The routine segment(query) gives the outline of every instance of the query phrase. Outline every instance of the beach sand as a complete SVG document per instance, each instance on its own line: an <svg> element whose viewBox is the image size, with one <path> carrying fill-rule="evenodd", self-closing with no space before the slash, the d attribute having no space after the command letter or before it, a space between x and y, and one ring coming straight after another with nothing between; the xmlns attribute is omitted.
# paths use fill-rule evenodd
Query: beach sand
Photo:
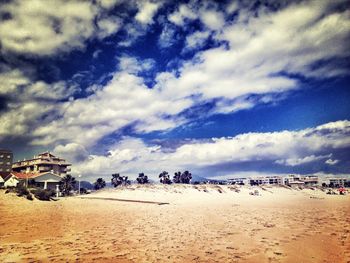
<svg viewBox="0 0 350 263"><path fill-rule="evenodd" d="M0 262L164 262L350 262L350 196L330 196L319 190L292 190L280 187L257 188L262 196L253 196L248 193L256 188L241 187L238 194L232 186L201 185L197 186L171 185L158 185L140 186L134 185L124 189L113 189L100 191L84 197L154 201L168 204L139 203L75 197L63 198L57 202L30 201L0 191Z"/></svg>

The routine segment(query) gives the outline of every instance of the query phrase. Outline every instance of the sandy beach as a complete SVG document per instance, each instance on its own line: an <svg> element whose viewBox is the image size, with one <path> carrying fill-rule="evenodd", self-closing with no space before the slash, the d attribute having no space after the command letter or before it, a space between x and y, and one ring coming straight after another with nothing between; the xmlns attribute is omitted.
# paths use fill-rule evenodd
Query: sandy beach
<svg viewBox="0 0 350 263"><path fill-rule="evenodd" d="M292 190L280 187L256 188L241 187L239 193L231 186L200 185L196 186L172 185L157 185L141 186L133 185L125 189L110 189L79 197L62 198L58 201L45 202L36 200L31 201L0 191L0 262L7 262L239 262L350 262L350 196L328 195L320 190ZM118 201L114 198L167 203L163 204ZM254 189L259 189L260 196L248 195ZM110 198L108 200L89 198Z"/></svg>

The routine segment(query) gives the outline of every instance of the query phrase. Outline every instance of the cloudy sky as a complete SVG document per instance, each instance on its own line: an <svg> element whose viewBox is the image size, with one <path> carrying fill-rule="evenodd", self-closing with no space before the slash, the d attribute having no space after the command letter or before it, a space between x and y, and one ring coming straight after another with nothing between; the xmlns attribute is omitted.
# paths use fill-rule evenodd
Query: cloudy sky
<svg viewBox="0 0 350 263"><path fill-rule="evenodd" d="M155 178L163 170L170 171L189 169L194 175L219 178L253 174L350 174L350 63L350 15L349 2L341 0L306 1L184 1L108 0L81 1L77 0L19 0L0 2L0 147L14 150L15 160L30 157L39 152L48 150L73 162L73 174L81 173L88 181L100 176L107 178L116 172L134 177L141 171Z"/></svg>

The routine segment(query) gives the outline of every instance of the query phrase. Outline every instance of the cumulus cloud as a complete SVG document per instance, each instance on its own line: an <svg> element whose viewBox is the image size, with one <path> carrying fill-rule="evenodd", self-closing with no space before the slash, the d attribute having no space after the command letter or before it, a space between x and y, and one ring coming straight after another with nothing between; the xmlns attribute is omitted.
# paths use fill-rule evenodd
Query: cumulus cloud
<svg viewBox="0 0 350 263"><path fill-rule="evenodd" d="M200 14L200 18L204 25L210 29L213 30L218 30L222 28L225 22L224 17L224 16L221 12L210 10L209 11L205 11Z"/></svg>
<svg viewBox="0 0 350 263"><path fill-rule="evenodd" d="M187 50L191 50L200 48L205 45L206 41L210 35L210 32L208 31L197 31L192 34L187 36L186 38L185 47L184 49Z"/></svg>
<svg viewBox="0 0 350 263"><path fill-rule="evenodd" d="M326 164L333 165L337 164L339 161L340 160L327 159L325 162Z"/></svg>
<svg viewBox="0 0 350 263"><path fill-rule="evenodd" d="M98 89L95 93L88 97L65 102L61 108L62 117L49 123L43 127L39 127L32 133L39 138L33 141L34 144L49 144L59 141L73 141L86 146L91 146L104 136L133 123L135 131L140 132L149 132L157 130L165 130L173 128L184 121L176 116L184 109L191 105L192 101L188 99L181 99L181 100L164 97L154 89L150 89L143 83L143 79L127 72L138 70L144 62L140 61L140 65L135 65L135 60L128 58L123 58L122 64L126 71L122 73L115 74L113 78L105 87Z"/></svg>
<svg viewBox="0 0 350 263"><path fill-rule="evenodd" d="M40 125L39 120L47 113L54 109L54 105L47 103L40 102L36 101L30 101L23 103L13 102L9 102L7 106L7 112L0 114L0 141L2 141L8 137L21 137L25 136L30 135L30 130L35 124Z"/></svg>
<svg viewBox="0 0 350 263"><path fill-rule="evenodd" d="M153 18L156 12L157 12L161 5L160 2L141 1L139 1L138 4L138 8L139 10L135 17L135 19L139 22L143 24L149 24L153 23Z"/></svg>
<svg viewBox="0 0 350 263"><path fill-rule="evenodd" d="M151 70L154 66L156 62L152 59L138 60L137 58L128 56L126 56L126 55L119 58L119 64L120 70L126 73L134 74L138 74L138 73Z"/></svg>
<svg viewBox="0 0 350 263"><path fill-rule="evenodd" d="M180 5L176 11L170 14L169 13L168 20L171 22L179 26L183 26L185 24L186 20L193 20L197 18L198 16L194 10L191 10L195 8L194 7L191 3L189 5L183 4Z"/></svg>
<svg viewBox="0 0 350 263"><path fill-rule="evenodd" d="M175 29L170 25L166 24L163 28L158 40L158 45L162 48L166 48L170 47L176 43L177 39L177 33Z"/></svg>
<svg viewBox="0 0 350 263"><path fill-rule="evenodd" d="M112 18L105 18L98 20L97 25L99 30L98 30L97 34L98 38L102 39L115 33L119 30L122 25L122 22L120 18L114 17L110 17Z"/></svg>
<svg viewBox="0 0 350 263"><path fill-rule="evenodd" d="M346 43L350 33L350 21L349 12L340 10L330 12L327 4L320 5L315 2L302 3L292 4L283 9L276 12L265 10L256 14L247 10L240 12L238 18L234 22L226 24L213 22L212 25L220 26L220 30L214 30L213 39L226 42L229 46L223 45L200 52L191 60L185 63L174 73L167 72L159 73L158 78L158 86L170 96L198 95L204 100L217 100L225 97L225 103L217 103L218 107L223 104L224 109L217 108L216 112L228 112L229 107L235 110L243 104L253 106L264 101L260 99L268 94L281 94L299 87L297 79L288 74L296 74L301 76L322 78L338 76L345 74L346 69L333 64L332 60L350 55ZM191 10L190 5L175 12L176 16L169 15L169 20L179 25L185 22L182 18ZM189 35L187 43L197 43L195 34L192 39ZM256 94L256 101L252 101L248 94ZM317 63L328 59L329 63ZM215 17L211 12L205 11L210 13L209 18ZM250 99L245 104L244 99ZM227 104L231 101L232 105Z"/></svg>
<svg viewBox="0 0 350 263"><path fill-rule="evenodd" d="M16 93L19 87L30 83L30 80L24 76L20 70L12 70L10 71L4 72L0 74L0 94L3 95Z"/></svg>
<svg viewBox="0 0 350 263"><path fill-rule="evenodd" d="M119 56L119 66L109 82L88 87L88 97L70 98L78 88L61 81L49 84L44 81L25 76L18 68L0 74L0 95L9 98L21 98L16 100L9 100L1 117L0 136L18 136L30 132L33 144L58 146L56 150L61 153L95 148L97 142L112 133L118 132L128 126L136 133L170 130L192 120L183 113L206 103L212 103L213 108L202 115L208 116L215 113L231 113L239 110L252 108L258 104L274 102L290 91L300 88L296 75L301 77L324 78L345 75L347 70L333 61L350 55L347 45L350 32L350 11L332 7L331 3L301 2L285 5L276 12L259 6L255 10L238 8L230 4L225 14L236 12L238 16L225 17L216 4L207 4L197 1L190 1L185 4L180 4L168 15L159 37L158 45L163 48L171 46L176 38L176 29L187 35L184 49L198 50L208 38L216 44L210 48L197 52L193 57L181 60L180 66L164 72L159 72L153 80L154 86L147 85L141 73L154 70L157 61L143 60L130 56ZM122 30L126 33L125 39L115 45L129 47L139 37L152 30L156 15L163 2L141 1L131 2L135 16L127 22L122 15L118 17L105 15L106 9L112 8L119 3L111 0L85 1L53 1L30 0L8 2L0 7L4 19L0 24L1 52L37 55L49 55L84 47L90 38L102 39ZM92 155L86 165L115 168L114 163L127 161L126 171L132 171L140 168L143 160L145 165L151 164L155 167L174 167L182 164L190 167L216 165L225 162L237 162L267 160L274 164L295 167L321 161L329 165L337 161L327 157L332 150L347 146L348 121L324 124L318 127L297 132L289 131L259 134L244 134L231 138L214 139L209 142L186 143L167 154L160 148L153 148L140 140L129 138L117 145L125 151L119 152L113 147L108 156ZM138 155L137 150L147 154L147 158ZM138 145L130 150L127 144ZM191 28L191 22L197 23L195 29ZM93 57L98 58L98 50Z"/></svg>
<svg viewBox="0 0 350 263"><path fill-rule="evenodd" d="M6 110L0 114L0 141L5 140L6 137L23 136L27 136L29 130L36 126L46 122L43 119L46 114L55 110L55 106L60 105L55 101L69 98L76 91L76 87L68 84L62 81L50 84L48 84L42 81L33 81L19 70L12 70L0 73L0 95L5 96L6 100L4 101Z"/></svg>
<svg viewBox="0 0 350 263"><path fill-rule="evenodd" d="M302 158L292 158L281 160L276 160L276 163L279 164L290 166L295 166L320 160L327 158L328 158L332 155L323 155L319 156L311 155L310 156L306 156Z"/></svg>
<svg viewBox="0 0 350 263"><path fill-rule="evenodd" d="M69 143L65 145L57 145L54 149L53 151L56 155L61 156L67 160L69 162L78 162L85 161L89 156L88 152L87 151L83 146L76 143Z"/></svg>
<svg viewBox="0 0 350 263"><path fill-rule="evenodd" d="M51 55L61 51L68 51L75 48L84 48L86 40L96 35L101 38L114 33L118 30L120 23L114 18L102 19L98 21L96 30L94 22L101 12L101 7L105 8L114 6L115 1L98 1L97 5L87 1L73 0L75 1L55 0L29 0L27 1L11 1L0 6L0 13L7 14L7 18L2 20L0 24L0 42L3 50L20 54L39 55Z"/></svg>
<svg viewBox="0 0 350 263"><path fill-rule="evenodd" d="M154 178L163 170L171 172L181 169L195 169L202 168L205 174L205 167L216 165L231 163L236 164L247 162L270 162L271 164L275 162L291 166L311 163L322 161L332 155L332 153L342 149L348 149L350 146L350 121L339 121L327 124L338 128L330 130L322 126L296 131L287 131L263 133L250 133L242 134L232 137L214 138L209 141L191 141L177 147L171 151L167 151L159 145L147 145L140 139L127 137L122 139L119 143L111 147L109 154L104 156L91 155L89 159L77 165L77 169L81 172L88 174L110 174L117 171L129 175L136 176L138 172L145 172L149 174Z"/></svg>

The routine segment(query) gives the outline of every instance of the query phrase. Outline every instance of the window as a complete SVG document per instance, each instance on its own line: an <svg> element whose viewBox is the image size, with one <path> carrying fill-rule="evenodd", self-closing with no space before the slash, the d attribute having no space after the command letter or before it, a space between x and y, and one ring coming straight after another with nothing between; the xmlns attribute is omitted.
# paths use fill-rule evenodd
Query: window
<svg viewBox="0 0 350 263"><path fill-rule="evenodd" d="M11 169L6 169L7 172L11 171L9 170Z"/></svg>
<svg viewBox="0 0 350 263"><path fill-rule="evenodd" d="M0 158L3 158L4 156L5 155L0 155Z"/></svg>
<svg viewBox="0 0 350 263"><path fill-rule="evenodd" d="M8 154L7 158L11 158L10 154L9 156Z"/></svg>
<svg viewBox="0 0 350 263"><path fill-rule="evenodd" d="M7 162L7 165L10 165L10 162Z"/></svg>

